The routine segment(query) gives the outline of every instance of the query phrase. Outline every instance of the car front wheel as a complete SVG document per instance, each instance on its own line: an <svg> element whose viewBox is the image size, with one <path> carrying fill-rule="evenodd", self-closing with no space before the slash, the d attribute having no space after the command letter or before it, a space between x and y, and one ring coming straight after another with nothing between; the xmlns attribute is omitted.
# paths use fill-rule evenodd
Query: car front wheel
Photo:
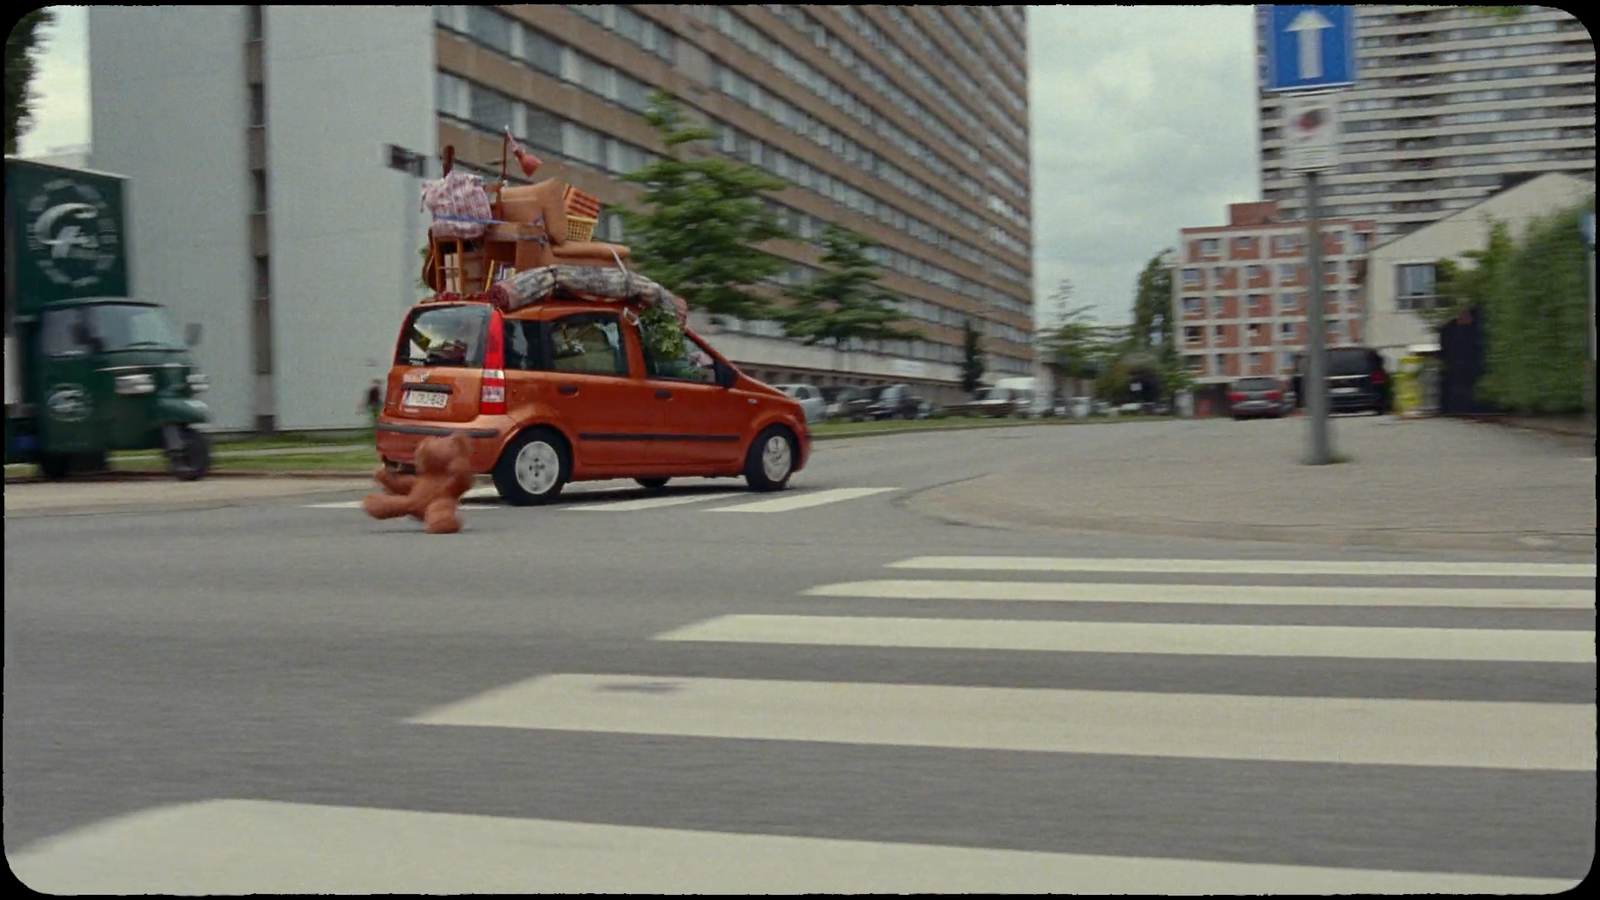
<svg viewBox="0 0 1600 900"><path fill-rule="evenodd" d="M763 430L752 443L747 455L745 470L745 477L751 490L763 492L781 491L785 488L794 470L795 460L795 441L787 428L775 425Z"/></svg>

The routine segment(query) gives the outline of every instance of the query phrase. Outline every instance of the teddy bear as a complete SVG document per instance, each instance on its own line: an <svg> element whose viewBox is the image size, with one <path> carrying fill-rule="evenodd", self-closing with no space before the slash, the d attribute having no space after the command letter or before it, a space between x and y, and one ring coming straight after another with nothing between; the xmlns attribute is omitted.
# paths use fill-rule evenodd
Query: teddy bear
<svg viewBox="0 0 1600 900"><path fill-rule="evenodd" d="M448 438L430 437L420 442L414 454L415 475L400 475L381 466L375 471L374 480L389 492L385 494L367 494L362 506L372 518L385 519L408 515L423 521L429 534L446 534L459 532L462 523L456 513L461 496L472 486L474 477L469 459L471 447L465 435L457 433Z"/></svg>

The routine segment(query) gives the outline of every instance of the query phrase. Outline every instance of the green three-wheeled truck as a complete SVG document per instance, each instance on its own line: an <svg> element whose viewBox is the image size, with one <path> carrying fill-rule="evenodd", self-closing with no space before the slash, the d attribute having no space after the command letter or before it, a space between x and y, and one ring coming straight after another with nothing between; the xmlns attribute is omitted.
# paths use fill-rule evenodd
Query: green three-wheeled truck
<svg viewBox="0 0 1600 900"><path fill-rule="evenodd" d="M178 336L160 303L134 299L129 291L125 177L9 157L5 158L5 463L35 463L46 478L60 479L73 472L107 471L110 451L156 449L164 452L176 477L187 480L203 477L209 469L209 443L195 426L210 419L208 407L196 396L207 388L207 380L195 367L190 348L199 338L199 325L189 325L186 336Z"/></svg>

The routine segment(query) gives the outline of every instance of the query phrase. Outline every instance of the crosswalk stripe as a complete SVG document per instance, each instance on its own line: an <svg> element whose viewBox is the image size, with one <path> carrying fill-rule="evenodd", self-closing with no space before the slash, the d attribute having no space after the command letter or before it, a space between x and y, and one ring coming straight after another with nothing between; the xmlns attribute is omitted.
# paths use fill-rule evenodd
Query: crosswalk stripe
<svg viewBox="0 0 1600 900"><path fill-rule="evenodd" d="M1191 894L1487 894L1556 893L1575 887L1571 879L1376 870L1162 858L1138 858L613 825L438 812L249 800L214 800L145 810L93 825L7 855L14 874L32 889L46 894L417 894L564 893L654 894L1055 893L1166 895Z"/></svg>
<svg viewBox="0 0 1600 900"><path fill-rule="evenodd" d="M899 599L1026 601L1059 602L1274 605L1279 606L1410 606L1466 608L1553 609L1594 609L1597 598L1594 590L1520 589L1459 589L1404 587L1336 587L1130 584L882 579L822 585L803 592L810 596Z"/></svg>
<svg viewBox="0 0 1600 900"><path fill-rule="evenodd" d="M767 615L728 615L669 631L653 639L667 641L917 648L1076 652L1512 662L1596 663L1594 631L1565 631L1416 628L1218 625Z"/></svg>
<svg viewBox="0 0 1600 900"><path fill-rule="evenodd" d="M611 512L641 510L703 502L716 499L721 499L736 491L729 492L665 496L611 502L591 503L566 507L572 511L607 511Z"/></svg>
<svg viewBox="0 0 1600 900"><path fill-rule="evenodd" d="M828 490L800 493L787 497L711 509L710 512L766 513L784 512L850 500L895 490L894 488L841 488Z"/></svg>
<svg viewBox="0 0 1600 900"><path fill-rule="evenodd" d="M1266 761L1576 771L1594 771L1596 707L1582 704L1158 694L1131 692L571 674L555 674L512 684L416 716L414 724L660 735L686 737Z"/></svg>
<svg viewBox="0 0 1600 900"><path fill-rule="evenodd" d="M1513 563L1406 561L1319 561L1273 560L1161 559L1126 558L1120 559L985 556L922 556L890 563L889 568L947 570L1071 573L1078 572L1182 573L1187 574L1406 576L1557 577L1596 578L1596 564Z"/></svg>

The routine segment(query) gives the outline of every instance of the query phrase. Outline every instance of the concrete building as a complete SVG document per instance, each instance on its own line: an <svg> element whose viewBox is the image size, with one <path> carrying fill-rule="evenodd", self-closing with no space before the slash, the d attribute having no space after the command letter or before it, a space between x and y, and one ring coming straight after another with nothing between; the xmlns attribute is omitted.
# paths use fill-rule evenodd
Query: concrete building
<svg viewBox="0 0 1600 900"><path fill-rule="evenodd" d="M1180 266L1174 279L1173 314L1178 352L1198 385L1220 384L1245 375L1289 375L1305 340L1308 286L1306 231L1303 223L1285 221L1274 201L1229 204L1227 225L1181 229L1179 244ZM1361 345L1367 258L1375 227L1374 222L1334 219L1321 222L1328 346Z"/></svg>
<svg viewBox="0 0 1600 900"><path fill-rule="evenodd" d="M1380 244L1472 206L1505 187L1546 172L1595 175L1595 51L1592 37L1577 16L1557 8L1530 6L1515 20L1502 20L1457 6L1360 6L1357 15L1358 84L1340 94L1340 167L1325 179L1323 198L1325 216L1375 220ZM1261 93L1259 150L1262 199L1278 201L1286 219L1304 215L1304 177L1284 169L1280 96ZM1266 7L1258 7L1258 47L1264 35Z"/></svg>
<svg viewBox="0 0 1600 900"><path fill-rule="evenodd" d="M599 197L606 206L596 237L627 243L616 209L637 195L619 176L636 171L665 149L642 115L652 90L665 87L717 132L716 150L763 168L792 185L769 199L800 239L773 247L790 265L772 287L813 277L823 226L836 221L878 240L885 282L925 339L845 352L800 346L768 322L694 322L718 348L759 379L861 384L912 382L933 400L958 393L962 322L981 322L991 378L1034 371L1024 7L520 6L495 7L91 7L89 20L94 167L130 175L134 290L173 305L175 318L206 325L199 360L211 374L220 430L354 427L366 382L386 371L402 310L414 302L427 221L417 208L422 177L437 177L440 148L453 145L458 166L497 176L506 128L546 162L535 178L559 177Z"/></svg>
<svg viewBox="0 0 1600 900"><path fill-rule="evenodd" d="M1561 173L1549 173L1501 192L1476 205L1374 249L1369 256L1367 345L1382 351L1392 370L1410 345L1434 343L1439 338L1416 313L1436 306L1435 281L1437 260L1448 258L1461 259L1466 252L1486 248L1493 221L1505 222L1515 238L1531 220L1568 209L1594 197L1594 182Z"/></svg>

